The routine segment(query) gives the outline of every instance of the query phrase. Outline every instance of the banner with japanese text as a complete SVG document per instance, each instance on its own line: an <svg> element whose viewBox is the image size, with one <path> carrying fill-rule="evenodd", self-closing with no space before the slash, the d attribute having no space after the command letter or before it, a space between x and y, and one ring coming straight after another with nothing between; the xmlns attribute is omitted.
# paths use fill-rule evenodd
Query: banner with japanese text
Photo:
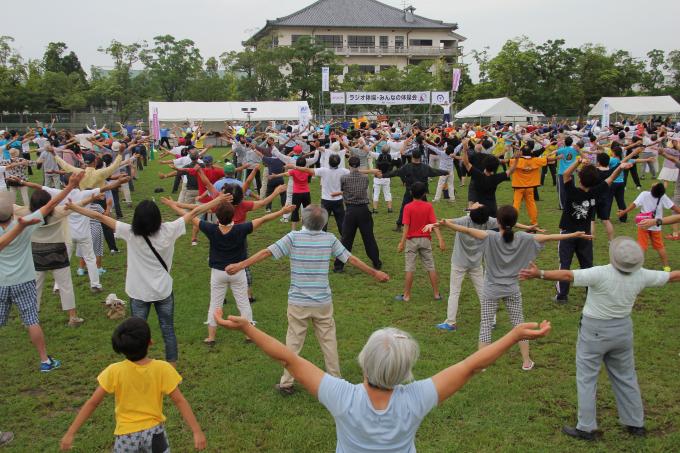
<svg viewBox="0 0 680 453"><path fill-rule="evenodd" d="M371 104L378 105L405 105L430 104L430 91L410 91L408 92L346 92L346 104L351 105Z"/></svg>

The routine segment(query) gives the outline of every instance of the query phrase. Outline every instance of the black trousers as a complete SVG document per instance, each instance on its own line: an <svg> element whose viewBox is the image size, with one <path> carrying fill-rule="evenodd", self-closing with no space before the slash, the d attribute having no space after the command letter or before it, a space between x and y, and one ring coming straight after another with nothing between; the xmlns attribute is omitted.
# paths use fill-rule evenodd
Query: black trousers
<svg viewBox="0 0 680 453"><path fill-rule="evenodd" d="M268 181L267 189L265 198L270 196L278 186L285 184L282 179L274 179ZM286 199L287 195L285 191L279 194L280 198L281 207L285 206ZM272 209L272 203L268 203L265 209Z"/></svg>
<svg viewBox="0 0 680 453"><path fill-rule="evenodd" d="M259 194L259 191L262 185L261 180L261 173L258 171L255 176L256 186L256 190ZM250 174L255 170L252 169L247 169L246 172L246 180Z"/></svg>
<svg viewBox="0 0 680 453"><path fill-rule="evenodd" d="M354 240L358 228L364 244L365 251L372 263L374 268L379 269L382 265L379 256L379 251L373 230L373 222L372 215L367 205L348 205L345 215L342 230L343 231L341 241L343 245L348 251L352 251ZM344 269L344 263L336 258L334 266L335 269Z"/></svg>
<svg viewBox="0 0 680 453"><path fill-rule="evenodd" d="M111 193L113 201L114 209L118 218L122 217L123 215L120 203L119 187L111 190Z"/></svg>
<svg viewBox="0 0 680 453"><path fill-rule="evenodd" d="M22 151L22 158L28 161L32 160L31 159L30 151L29 153L23 153ZM27 166L28 174L29 175L33 175L32 166L30 165Z"/></svg>
<svg viewBox="0 0 680 453"><path fill-rule="evenodd" d="M550 172L553 183L553 187L557 185L556 172L556 164L549 164L543 167L542 166L541 179L541 185L545 185L545 178L548 172L549 170Z"/></svg>
<svg viewBox="0 0 680 453"><path fill-rule="evenodd" d="M338 229L339 234L342 235L343 222L345 217L345 210L343 200L327 200L321 199L321 206L328 212L329 216L332 215L335 219L336 225ZM322 230L327 231L328 224L326 224Z"/></svg>
<svg viewBox="0 0 680 453"><path fill-rule="evenodd" d="M163 146L164 143L167 148L171 148L170 142L168 137L161 137L159 142L159 146Z"/></svg>
<svg viewBox="0 0 680 453"><path fill-rule="evenodd" d="M114 234L114 231L106 225L102 223L103 234L107 244L108 248L113 251L118 251Z"/></svg>
<svg viewBox="0 0 680 453"><path fill-rule="evenodd" d="M175 175L173 183L172 193L176 193L179 189L181 182L182 178L182 174L179 173Z"/></svg>
<svg viewBox="0 0 680 453"><path fill-rule="evenodd" d="M559 241L558 246L558 252L561 270L570 269L573 258L576 254L581 269L585 269L593 267L593 248L592 241L580 238L573 238ZM570 286L568 282L558 282L557 289L558 287L557 298L567 299ZM563 230L561 233L565 234L570 232Z"/></svg>
<svg viewBox="0 0 680 453"><path fill-rule="evenodd" d="M611 209L614 199L616 203L619 210L623 210L627 208L625 201L625 182L615 183L610 186L609 193L609 208ZM627 214L618 219L622 222L627 222Z"/></svg>
<svg viewBox="0 0 680 453"><path fill-rule="evenodd" d="M402 226L403 215L404 207L412 201L413 201L413 198L411 194L409 189L407 188L404 193L401 206L400 209L399 215L396 223L398 226Z"/></svg>
<svg viewBox="0 0 680 453"><path fill-rule="evenodd" d="M300 221L301 212L300 214L301 208L304 208L311 204L311 196L309 192L305 192L303 193L293 193L292 198L292 204L296 206L294 210L291 215L291 221L296 222Z"/></svg>
<svg viewBox="0 0 680 453"><path fill-rule="evenodd" d="M624 170L624 183L627 184L629 174L631 176L636 187L640 187L641 185L637 169L637 165L635 164L628 170Z"/></svg>

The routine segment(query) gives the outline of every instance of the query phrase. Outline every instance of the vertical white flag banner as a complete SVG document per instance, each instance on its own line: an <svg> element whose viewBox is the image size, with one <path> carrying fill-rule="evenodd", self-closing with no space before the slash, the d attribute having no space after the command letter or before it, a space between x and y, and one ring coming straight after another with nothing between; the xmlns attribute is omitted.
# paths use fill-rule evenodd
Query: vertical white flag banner
<svg viewBox="0 0 680 453"><path fill-rule="evenodd" d="M322 92L329 92L330 90L329 75L330 72L329 67L322 67Z"/></svg>
<svg viewBox="0 0 680 453"><path fill-rule="evenodd" d="M452 80L452 91L456 93L459 89L461 78L461 69L459 68L455 68L453 69Z"/></svg>
<svg viewBox="0 0 680 453"><path fill-rule="evenodd" d="M298 114L299 126L301 130L307 127L309 123L309 119L311 118L311 113L308 105L306 103L298 106Z"/></svg>
<svg viewBox="0 0 680 453"><path fill-rule="evenodd" d="M606 100L603 106L602 120L601 123L602 128L608 128L610 125L610 108L609 104Z"/></svg>

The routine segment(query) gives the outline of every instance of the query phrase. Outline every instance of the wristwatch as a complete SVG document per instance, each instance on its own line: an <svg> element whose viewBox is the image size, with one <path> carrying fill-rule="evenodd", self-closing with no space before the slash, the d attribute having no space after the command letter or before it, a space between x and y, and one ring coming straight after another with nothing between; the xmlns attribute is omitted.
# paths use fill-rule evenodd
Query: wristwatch
<svg viewBox="0 0 680 453"><path fill-rule="evenodd" d="M544 279L545 277L545 272L544 270L540 270L540 279Z"/></svg>
<svg viewBox="0 0 680 453"><path fill-rule="evenodd" d="M656 226L659 227L663 224L663 220L661 219L656 219Z"/></svg>

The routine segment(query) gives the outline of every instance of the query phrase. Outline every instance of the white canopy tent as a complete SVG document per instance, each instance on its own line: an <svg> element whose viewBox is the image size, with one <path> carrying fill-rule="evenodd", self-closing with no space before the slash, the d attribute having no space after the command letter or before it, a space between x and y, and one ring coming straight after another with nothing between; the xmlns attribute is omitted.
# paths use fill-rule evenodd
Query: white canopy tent
<svg viewBox="0 0 680 453"><path fill-rule="evenodd" d="M267 121L271 120L282 121L293 121L299 119L300 107L305 106L309 112L307 101L237 102L157 102L149 101L149 121L152 121L154 110L158 109L158 121L163 122L197 121L212 122L235 121ZM252 111L249 115L246 111Z"/></svg>
<svg viewBox="0 0 680 453"><path fill-rule="evenodd" d="M672 115L680 112L680 104L670 96L638 96L634 97L602 97L587 115L592 116L602 116L605 103L609 103L609 115L617 113L627 115Z"/></svg>
<svg viewBox="0 0 680 453"><path fill-rule="evenodd" d="M454 117L459 119L474 118L489 118L491 122L499 121L504 122L511 122L524 123L538 120L538 115L532 113L522 107L510 99L506 97L504 98L498 98L477 100L460 111Z"/></svg>

